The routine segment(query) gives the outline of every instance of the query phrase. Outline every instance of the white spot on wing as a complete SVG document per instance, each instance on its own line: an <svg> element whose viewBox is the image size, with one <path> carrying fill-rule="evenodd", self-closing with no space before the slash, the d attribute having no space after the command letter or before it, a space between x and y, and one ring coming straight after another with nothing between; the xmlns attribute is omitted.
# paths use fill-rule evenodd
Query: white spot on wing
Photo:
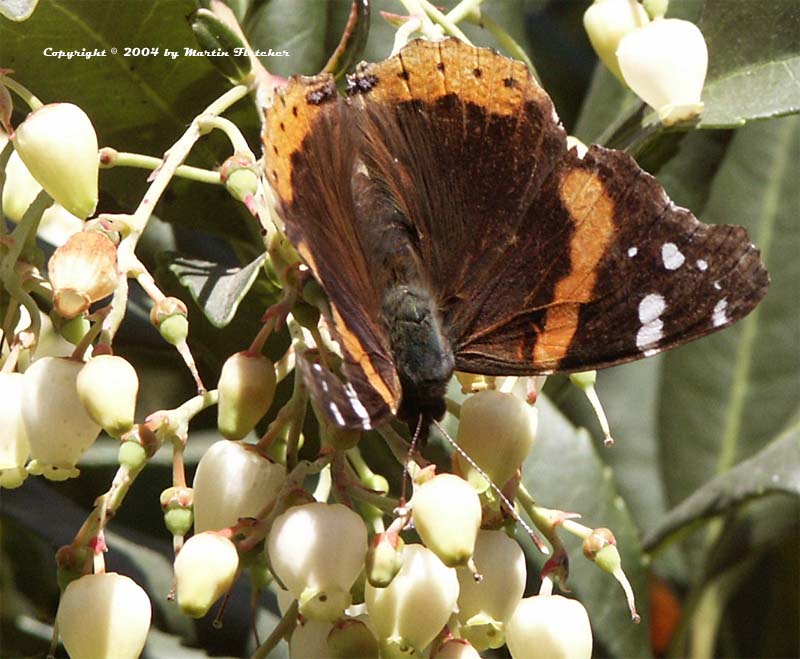
<svg viewBox="0 0 800 659"><path fill-rule="evenodd" d="M630 247L627 252L628 256L631 258L635 257L638 253L638 248L634 246L635 247Z"/></svg>
<svg viewBox="0 0 800 659"><path fill-rule="evenodd" d="M366 409L358 397L351 383L347 383L345 390L352 408L355 413L363 422L363 428L367 430L371 429L371 424L369 415Z"/></svg>
<svg viewBox="0 0 800 659"><path fill-rule="evenodd" d="M638 310L639 319L642 325L637 333L636 342L637 347L648 356L655 353L651 347L663 338L663 321L659 318L666 308L666 303L664 297L659 294L648 294L642 300L639 305Z"/></svg>
<svg viewBox="0 0 800 659"><path fill-rule="evenodd" d="M345 426L345 421L340 411L337 406L333 401L329 401L328 406L331 413L337 425L341 426Z"/></svg>
<svg viewBox="0 0 800 659"><path fill-rule="evenodd" d="M721 286L718 280L713 283L713 287L717 290L721 290L722 287Z"/></svg>
<svg viewBox="0 0 800 659"><path fill-rule="evenodd" d="M675 270L682 266L685 260L685 257L674 243L668 242L662 245L661 255L664 267L669 270Z"/></svg>
<svg viewBox="0 0 800 659"><path fill-rule="evenodd" d="M697 268L701 271L706 271L708 267L708 264L706 260L702 259L697 259L696 264Z"/></svg>
<svg viewBox="0 0 800 659"><path fill-rule="evenodd" d="M713 310L712 321L714 327L718 327L726 324L730 322L730 319L727 314L726 311L728 304L727 299L723 298L715 306Z"/></svg>

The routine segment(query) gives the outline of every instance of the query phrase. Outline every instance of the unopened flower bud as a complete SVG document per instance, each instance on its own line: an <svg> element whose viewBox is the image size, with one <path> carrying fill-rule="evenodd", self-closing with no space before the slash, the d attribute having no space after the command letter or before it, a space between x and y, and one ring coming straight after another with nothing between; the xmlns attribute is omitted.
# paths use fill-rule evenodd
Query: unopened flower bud
<svg viewBox="0 0 800 659"><path fill-rule="evenodd" d="M337 620L351 603L350 589L363 568L367 545L367 529L361 517L346 506L339 504L312 503L290 508L274 520L267 543L268 554L274 573L299 602L299 613L305 617L322 620Z"/></svg>
<svg viewBox="0 0 800 659"><path fill-rule="evenodd" d="M220 177L229 192L236 200L247 203L247 199L251 199L260 191L260 183L255 162L250 157L235 154L226 160L220 168Z"/></svg>
<svg viewBox="0 0 800 659"><path fill-rule="evenodd" d="M175 559L174 567L178 605L185 614L194 618L203 617L215 602L232 587L239 565L239 557L235 546L230 540L214 532L207 531L193 536L185 543Z"/></svg>
<svg viewBox="0 0 800 659"><path fill-rule="evenodd" d="M378 533L373 538L366 559L366 574L368 582L373 586L379 588L388 586L399 571L402 566L403 548L405 543L399 535L388 533Z"/></svg>
<svg viewBox="0 0 800 659"><path fill-rule="evenodd" d="M621 557L616 545L616 540L611 530L607 528L595 528L583 541L582 549L585 557L592 561L601 569L614 577L621 585L625 593L632 620L638 623L640 618L637 612L633 590L622 568Z"/></svg>
<svg viewBox="0 0 800 659"><path fill-rule="evenodd" d="M422 652L441 631L455 608L459 591L458 581L454 569L446 567L433 552L419 544L405 545L402 569L386 588L376 588L367 583L365 590L365 600L371 623L379 639L381 656L397 657Z"/></svg>
<svg viewBox="0 0 800 659"><path fill-rule="evenodd" d="M97 423L111 436L119 437L132 428L139 384L138 376L135 370L128 361L118 356L105 354L96 356L84 365L77 378L77 388L80 399L92 419Z"/></svg>
<svg viewBox="0 0 800 659"><path fill-rule="evenodd" d="M459 445L489 477L500 488L514 476L533 446L537 426L538 410L511 394L492 390L487 390L466 398L462 406L457 439ZM485 479L470 466L458 453L453 456L458 470L480 493L490 487Z"/></svg>
<svg viewBox="0 0 800 659"><path fill-rule="evenodd" d="M118 461L120 465L125 467L130 471L138 471L145 465L148 458L146 449L140 444L134 441L121 441L118 453Z"/></svg>
<svg viewBox="0 0 800 659"><path fill-rule="evenodd" d="M183 537L191 530L193 523L193 488L174 486L163 491L160 497L160 503L164 513L165 525L173 536Z"/></svg>
<svg viewBox="0 0 800 659"><path fill-rule="evenodd" d="M587 612L580 602L557 595L538 595L521 600L506 625L506 641L512 656L516 659L590 659L592 651L592 634Z"/></svg>
<svg viewBox="0 0 800 659"><path fill-rule="evenodd" d="M327 640L328 655L332 659L353 659L357 658L370 659L378 656L378 643L369 628L363 621L351 618L339 621L333 626L328 635Z"/></svg>
<svg viewBox="0 0 800 659"><path fill-rule="evenodd" d="M63 592L57 614L58 629L65 647L71 657L86 659L135 659L140 656L145 644L150 624L152 611L150 601L144 590L128 577L115 573L100 573L86 575L70 583Z"/></svg>
<svg viewBox="0 0 800 659"><path fill-rule="evenodd" d="M43 476L52 480L62 480L79 475L75 463L96 439L101 427L93 421L81 403L76 384L83 362L66 358L44 357L35 361L24 374L22 400L22 415L30 445L32 461L27 468L30 473Z"/></svg>
<svg viewBox="0 0 800 659"><path fill-rule="evenodd" d="M118 280L116 246L104 235L91 231L82 231L71 236L67 242L56 250L48 263L48 275L54 292L53 301L58 313L65 318L72 318L86 311L91 304L113 293Z"/></svg>
<svg viewBox="0 0 800 659"><path fill-rule="evenodd" d="M696 118L704 108L701 97L707 71L708 59L707 47L702 33L693 23L679 19L659 19L626 35L620 43L617 53L620 68L626 83L643 101L656 110L662 123L667 126Z"/></svg>
<svg viewBox="0 0 800 659"><path fill-rule="evenodd" d="M424 544L437 555L444 564L450 567L466 564L472 556L482 516L480 500L476 491L467 481L455 475L445 473L436 476L415 489L411 502L413 522Z"/></svg>
<svg viewBox="0 0 800 659"><path fill-rule="evenodd" d="M272 403L276 386L276 376L273 363L264 355L245 351L230 356L223 365L218 385L219 396L218 403L218 427L221 434L229 440L238 440L246 436L265 415Z"/></svg>
<svg viewBox="0 0 800 659"><path fill-rule="evenodd" d="M83 316L77 316L64 322L59 329L60 335L67 341L74 345L78 345L87 333L91 326L90 322Z"/></svg>
<svg viewBox="0 0 800 659"><path fill-rule="evenodd" d="M195 531L219 530L236 524L237 520L244 517L254 517L273 500L284 480L286 471L284 466L273 462L259 452L255 446L227 440L220 440L213 444L200 459L194 479L194 505Z"/></svg>
<svg viewBox="0 0 800 659"><path fill-rule="evenodd" d="M526 580L526 567L524 554L518 543L502 531L490 530L480 530L476 541L474 559L476 565L483 577L481 581L476 581L468 569L461 567L456 569L460 587L458 606L461 636L471 642L478 651L501 647L505 641L504 629L506 621L511 617L524 591Z"/></svg>
<svg viewBox="0 0 800 659"><path fill-rule="evenodd" d="M11 489L20 486L28 474L25 467L30 451L25 427L22 416L21 404L24 376L19 373L10 373L0 372L0 420L2 420L2 430L0 430L0 487Z"/></svg>
<svg viewBox="0 0 800 659"><path fill-rule="evenodd" d="M164 339L172 345L176 345L186 340L188 333L188 311L185 304L179 299L172 297L168 297L155 304L150 313L150 319L153 325L157 328Z"/></svg>
<svg viewBox="0 0 800 659"><path fill-rule="evenodd" d="M98 199L99 158L97 137L90 119L79 107L69 103L56 103L43 106L30 114L16 129L14 139L15 148L30 172L53 199L78 218L85 219L94 213Z"/></svg>
<svg viewBox="0 0 800 659"><path fill-rule="evenodd" d="M623 78L617 59L617 49L623 37L634 30L647 24L649 20L647 13L640 3L636 0L596 0L584 13L583 24L593 48L604 65L622 82Z"/></svg>

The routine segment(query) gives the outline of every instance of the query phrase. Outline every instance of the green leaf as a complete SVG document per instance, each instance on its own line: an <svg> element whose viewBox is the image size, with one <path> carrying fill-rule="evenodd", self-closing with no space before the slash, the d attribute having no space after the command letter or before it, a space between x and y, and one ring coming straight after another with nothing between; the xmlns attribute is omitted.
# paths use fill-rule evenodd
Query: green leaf
<svg viewBox="0 0 800 659"><path fill-rule="evenodd" d="M176 254L165 254L164 259L169 263L168 267L176 276L181 284L188 288L193 298L210 322L216 327L220 328L229 324L235 315L240 303L252 286L261 271L266 255L262 254L244 268L230 268L217 263L183 257Z"/></svg>
<svg viewBox="0 0 800 659"><path fill-rule="evenodd" d="M745 126L732 139L723 163L712 185L702 218L705 222L740 224L747 228L751 239L761 250L763 260L773 279L767 297L753 313L735 326L701 341L665 354L659 417L662 464L669 502L674 506L710 480L766 446L795 419L798 412L797 384L800 373L800 353L796 346L796 329L800 320L800 308L797 304L799 241L797 219L800 214L800 173L795 155L800 147L800 119L793 117Z"/></svg>
<svg viewBox="0 0 800 659"><path fill-rule="evenodd" d="M642 104L630 90L623 86L605 66L598 62L587 94L584 99L574 131L575 136L587 144L597 143L604 144L613 133L616 126L621 125L622 119Z"/></svg>
<svg viewBox="0 0 800 659"><path fill-rule="evenodd" d="M740 463L726 473L721 474L692 494L660 521L658 528L644 540L645 548L652 548L686 525L720 514L753 498L779 492L788 493L800 497L800 424L770 444L754 456Z"/></svg>
<svg viewBox="0 0 800 659"><path fill-rule="evenodd" d="M800 112L800 8L794 0L775 0L760 2L721 0L706 0L700 27L706 39L709 51L709 69L703 95L705 109L700 122L701 127L729 127L741 125L747 121Z"/></svg>
<svg viewBox="0 0 800 659"><path fill-rule="evenodd" d="M643 622L635 626L631 621L622 589L611 576L603 572L581 554L580 541L565 532L560 532L571 557L569 586L587 608L597 644L601 644L610 656L650 656L648 632L649 616L647 581L637 529L623 499L619 496L611 471L603 464L586 430L576 428L556 409L546 396L540 396L538 404L540 421L536 444L531 455L523 466L523 483L536 498L539 505L582 514L581 523L591 527L609 527L615 535L625 571L637 596L637 606Z"/></svg>

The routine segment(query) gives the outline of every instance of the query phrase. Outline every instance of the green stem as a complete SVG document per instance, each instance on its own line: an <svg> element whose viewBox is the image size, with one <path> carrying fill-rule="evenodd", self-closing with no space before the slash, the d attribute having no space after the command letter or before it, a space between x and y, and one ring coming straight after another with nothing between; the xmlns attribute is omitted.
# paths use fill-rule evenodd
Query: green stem
<svg viewBox="0 0 800 659"><path fill-rule="evenodd" d="M22 85L9 77L0 74L0 84L8 88L16 94L30 107L31 111L35 111L44 105L32 92Z"/></svg>
<svg viewBox="0 0 800 659"><path fill-rule="evenodd" d="M446 33L457 38L467 44L472 45L468 38L452 20L428 0L418 0L418 2L428 16L444 29Z"/></svg>
<svg viewBox="0 0 800 659"><path fill-rule="evenodd" d="M468 19L472 16L480 16L480 6L483 0L461 0L461 2L448 12L446 16L448 20L449 20L456 24L465 19Z"/></svg>
<svg viewBox="0 0 800 659"><path fill-rule="evenodd" d="M218 129L225 133L232 145L235 153L247 155L255 162L255 157L243 135L235 123L225 118L217 116L202 116L198 123L201 131L208 132L213 129Z"/></svg>
<svg viewBox="0 0 800 659"><path fill-rule="evenodd" d="M127 152L119 152L107 147L101 150L101 168L106 169L117 167L129 167L150 170L156 170L162 165L163 159L152 156ZM223 185L219 172L208 170L194 166L180 165L175 169L175 176L181 178L214 185Z"/></svg>
<svg viewBox="0 0 800 659"><path fill-rule="evenodd" d="M251 659L265 659L284 637L290 633L296 626L297 622L298 604L297 600L294 600L281 619L275 627L268 638L259 647L252 656Z"/></svg>

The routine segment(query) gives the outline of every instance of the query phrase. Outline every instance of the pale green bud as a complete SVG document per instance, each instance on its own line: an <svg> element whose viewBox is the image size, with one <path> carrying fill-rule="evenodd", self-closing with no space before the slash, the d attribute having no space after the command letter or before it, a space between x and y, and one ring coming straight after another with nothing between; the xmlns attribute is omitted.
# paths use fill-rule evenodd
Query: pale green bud
<svg viewBox="0 0 800 659"><path fill-rule="evenodd" d="M416 488L411 503L414 526L423 542L447 566L465 565L472 556L482 516L482 509L479 497L475 489L465 480L452 474L439 474Z"/></svg>
<svg viewBox="0 0 800 659"><path fill-rule="evenodd" d="M119 437L132 428L139 385L138 375L132 365L122 357L107 354L95 356L82 367L77 379L77 388L80 399L91 418L113 437Z"/></svg>
<svg viewBox="0 0 800 659"><path fill-rule="evenodd" d="M272 403L276 386L276 376L274 366L270 360L263 355L245 351L230 356L223 365L218 385L219 396L218 405L218 427L221 434L228 439L241 439L251 432L257 423L265 415Z"/></svg>
<svg viewBox="0 0 800 659"><path fill-rule="evenodd" d="M178 605L185 614L194 618L203 617L215 602L232 587L239 565L239 560L236 548L230 540L216 533L210 531L194 535L185 543L175 559L174 567Z"/></svg>

